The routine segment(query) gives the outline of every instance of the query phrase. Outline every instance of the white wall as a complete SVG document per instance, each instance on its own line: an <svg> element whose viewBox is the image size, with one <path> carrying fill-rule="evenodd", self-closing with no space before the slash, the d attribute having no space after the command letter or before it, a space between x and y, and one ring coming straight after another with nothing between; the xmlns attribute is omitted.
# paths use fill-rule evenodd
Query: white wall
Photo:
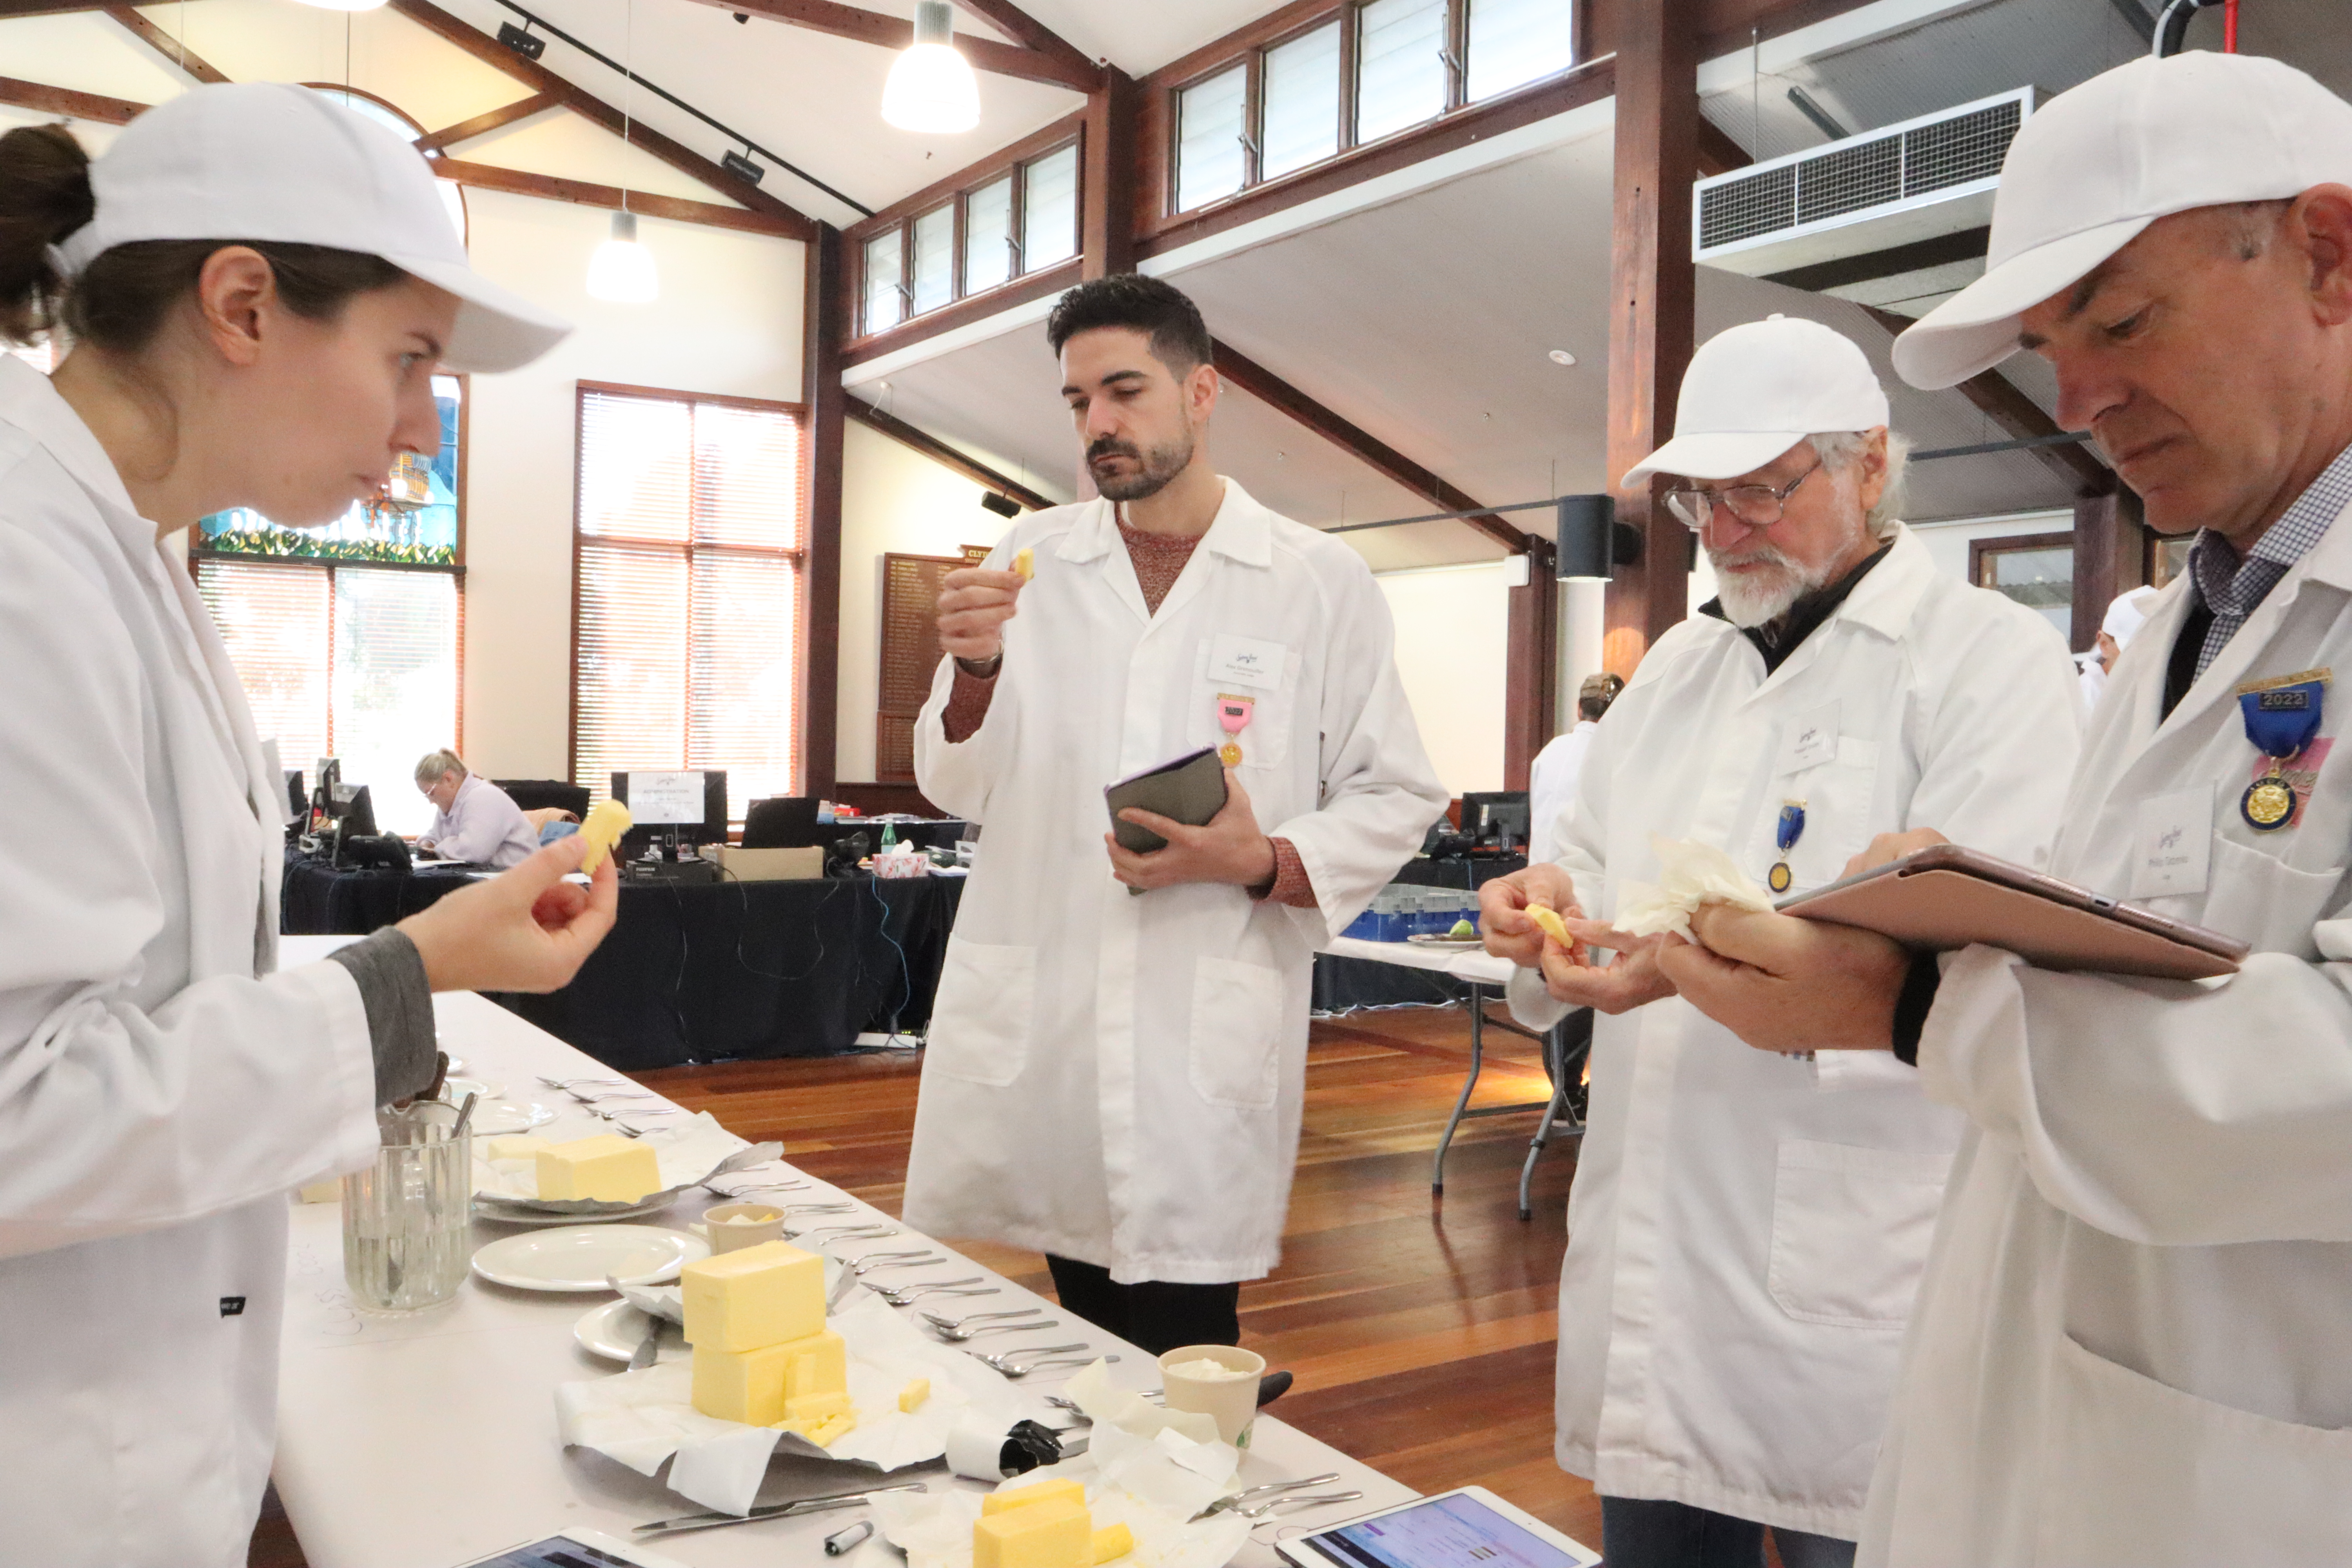
<svg viewBox="0 0 2352 1568"><path fill-rule="evenodd" d="M621 306L590 299L583 287L588 258L610 229L605 210L477 190L468 192L472 260L478 270L569 318L578 328L560 347L523 371L471 379L466 509L467 603L464 742L468 765L495 777L567 777L572 685L571 612L577 381L581 379L697 393L801 400L803 247L799 242L642 217L639 233L660 267L662 296L654 305Z"/></svg>
<svg viewBox="0 0 2352 1568"><path fill-rule="evenodd" d="M1438 775L1453 795L1503 788L1505 670L1507 667L1507 591L1504 565L1500 561L1378 574L1396 624L1398 668L1424 745Z"/></svg>
<svg viewBox="0 0 2352 1568"><path fill-rule="evenodd" d="M980 507L983 487L895 440L852 420L846 426L843 485L837 778L856 783L875 779L875 736L879 670L882 557L887 553L956 556L963 545L992 545L1013 523Z"/></svg>

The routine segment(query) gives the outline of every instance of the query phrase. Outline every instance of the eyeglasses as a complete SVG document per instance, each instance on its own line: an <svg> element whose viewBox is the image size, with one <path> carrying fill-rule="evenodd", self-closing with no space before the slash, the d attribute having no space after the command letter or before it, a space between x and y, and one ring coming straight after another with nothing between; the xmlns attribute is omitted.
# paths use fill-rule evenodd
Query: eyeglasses
<svg viewBox="0 0 2352 1568"><path fill-rule="evenodd" d="M1822 465L1818 458L1813 466L1781 488L1762 484L1743 484L1718 489L1697 488L1668 489L1665 498L1668 507L1679 520L1694 531L1703 531L1719 503L1738 521L1750 528L1768 528L1783 520L1786 500Z"/></svg>

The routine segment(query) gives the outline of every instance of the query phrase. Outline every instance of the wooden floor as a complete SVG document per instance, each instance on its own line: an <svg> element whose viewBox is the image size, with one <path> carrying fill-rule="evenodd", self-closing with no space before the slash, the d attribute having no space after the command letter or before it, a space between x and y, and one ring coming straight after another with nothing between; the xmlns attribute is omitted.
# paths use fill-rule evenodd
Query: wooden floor
<svg viewBox="0 0 2352 1568"><path fill-rule="evenodd" d="M1468 1065L1467 1018L1461 1010L1406 1009L1316 1023L1312 1031L1300 1157L1280 1269L1241 1292L1244 1342L1298 1380L1276 1410L1285 1419L1425 1493L1468 1483L1483 1484L1597 1550L1600 1508L1586 1481L1559 1471L1551 1457L1555 1306L1574 1141L1555 1142L1538 1167L1531 1223L1517 1218L1517 1182L1537 1112L1465 1121L1452 1147L1444 1200L1430 1193L1430 1157ZM894 1055L729 1064L640 1074L646 1083L750 1139L782 1139L792 1163L895 1215L901 1197L918 1084L914 1057ZM1475 1106L1544 1100L1548 1089L1532 1042L1492 1030ZM1052 1284L1039 1255L961 1239L960 1249L1050 1298ZM265 1520L252 1561L257 1568L301 1568L282 1524Z"/></svg>

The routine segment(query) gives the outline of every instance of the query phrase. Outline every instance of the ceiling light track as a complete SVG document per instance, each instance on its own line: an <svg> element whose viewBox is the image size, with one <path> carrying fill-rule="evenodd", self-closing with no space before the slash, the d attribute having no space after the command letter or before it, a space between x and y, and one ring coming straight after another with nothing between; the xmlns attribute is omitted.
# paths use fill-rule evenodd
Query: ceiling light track
<svg viewBox="0 0 2352 1568"><path fill-rule="evenodd" d="M526 24L564 43L680 110L808 184L869 218L875 211L662 88L634 73L631 69L511 0L498 0L504 8L523 18Z"/></svg>

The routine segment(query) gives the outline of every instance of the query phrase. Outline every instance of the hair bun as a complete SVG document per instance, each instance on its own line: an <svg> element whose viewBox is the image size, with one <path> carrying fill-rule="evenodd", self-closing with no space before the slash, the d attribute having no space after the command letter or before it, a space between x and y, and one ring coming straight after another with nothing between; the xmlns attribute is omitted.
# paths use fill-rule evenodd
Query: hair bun
<svg viewBox="0 0 2352 1568"><path fill-rule="evenodd" d="M0 339L22 343L40 336L54 324L66 281L56 247L62 239L90 221L96 205L89 175L89 156L77 140L62 124L20 127L0 135Z"/></svg>

